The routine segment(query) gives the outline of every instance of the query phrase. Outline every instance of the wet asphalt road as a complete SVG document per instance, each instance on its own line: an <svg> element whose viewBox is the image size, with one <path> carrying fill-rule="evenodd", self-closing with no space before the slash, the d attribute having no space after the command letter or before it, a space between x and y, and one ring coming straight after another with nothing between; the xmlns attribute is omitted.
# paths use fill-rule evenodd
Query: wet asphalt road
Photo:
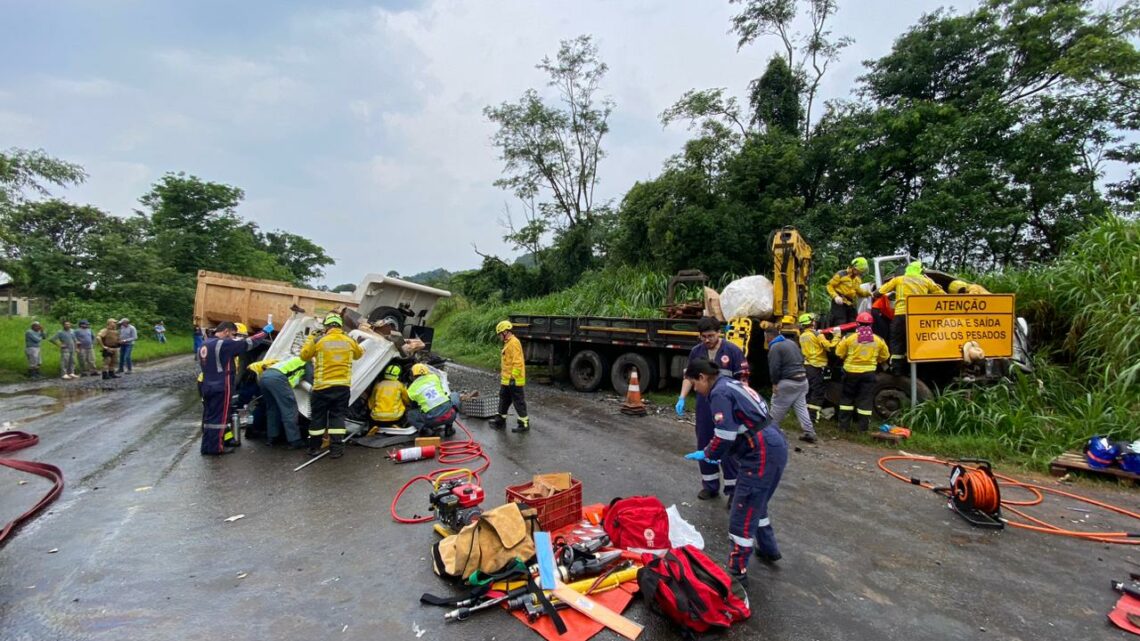
<svg viewBox="0 0 1140 641"><path fill-rule="evenodd" d="M428 525L396 525L387 511L394 492L409 477L432 468L428 463L394 466L377 450L352 447L344 458L292 472L304 455L248 441L235 455L206 459L197 454L199 411L188 357L145 366L123 381L48 382L0 388L0 423L39 434L41 443L15 456L53 463L64 469L67 486L60 500L0 548L0 640L309 639L539 639L503 612L489 612L467 622L443 624L442 610L418 605L420 593L448 591L430 571L429 548L435 537ZM776 568L752 563L753 618L724 639L1123 639L1127 635L1105 625L1105 614L1115 601L1107 581L1140 570L1133 550L1013 530L997 533L972 529L947 510L940 498L886 477L874 462L889 450L829 440L793 453L771 511L784 558ZM480 419L467 422L494 460L484 479L490 506L502 501L504 486L524 482L535 472L570 471L583 481L586 503L651 492L678 506L706 537L706 550L719 561L728 553L724 503L696 501L697 470L679 457L693 448L692 427L663 414L639 419L621 416L613 399L533 385L527 388L535 428L526 435L490 431ZM43 480L0 467L0 516L8 520L31 505L48 487ZM635 600L626 615L647 626L643 639L680 639L679 635ZM492 375L451 366L452 389L496 389ZM1080 491L1136 510L1136 493L1100 487ZM1036 513L1053 522L1086 516L1054 501ZM425 513L426 494L420 492L401 504L401 514ZM1089 514L1089 522L1112 528L1108 515ZM943 479L943 470L914 470L923 478ZM620 638L606 631L596 639Z"/></svg>

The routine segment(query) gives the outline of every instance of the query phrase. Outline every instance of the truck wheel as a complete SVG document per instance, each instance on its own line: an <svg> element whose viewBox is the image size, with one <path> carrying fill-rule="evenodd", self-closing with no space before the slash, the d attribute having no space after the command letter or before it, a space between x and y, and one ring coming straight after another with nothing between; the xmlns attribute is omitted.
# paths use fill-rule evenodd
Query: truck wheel
<svg viewBox="0 0 1140 641"><path fill-rule="evenodd" d="M574 355L569 364L568 371L571 383L576 390L583 392L594 392L600 387L609 369L608 364L604 356L593 350L581 350Z"/></svg>
<svg viewBox="0 0 1140 641"><path fill-rule="evenodd" d="M910 407L910 378L906 376L897 376L880 373L876 378L876 383L873 394L873 406L874 416L880 420L890 419ZM932 399L934 395L926 384L919 380L916 385L917 398L920 402Z"/></svg>
<svg viewBox="0 0 1140 641"><path fill-rule="evenodd" d="M630 374L633 368L637 369L639 376L639 387L644 392L653 389L657 379L655 364L650 362L649 358L637 353L629 352L621 355L615 360L610 370L610 375L612 387L620 396L627 393Z"/></svg>
<svg viewBox="0 0 1140 641"><path fill-rule="evenodd" d="M405 321L405 317L403 313L395 307L387 306L383 306L373 309L368 316L368 322L374 325L384 318L391 318L397 322L397 331L402 332Z"/></svg>

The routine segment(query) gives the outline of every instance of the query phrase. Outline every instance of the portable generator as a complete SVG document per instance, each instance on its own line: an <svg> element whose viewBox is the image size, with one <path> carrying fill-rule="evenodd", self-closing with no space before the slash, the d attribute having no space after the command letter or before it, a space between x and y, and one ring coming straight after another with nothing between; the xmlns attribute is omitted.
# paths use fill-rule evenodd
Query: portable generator
<svg viewBox="0 0 1140 641"><path fill-rule="evenodd" d="M436 522L433 529L442 536L449 536L456 533L465 526L477 520L482 513L480 506L485 497L483 488L478 485L475 475L469 470L461 469L440 475L433 483L433 490L429 496L430 508L435 514Z"/></svg>

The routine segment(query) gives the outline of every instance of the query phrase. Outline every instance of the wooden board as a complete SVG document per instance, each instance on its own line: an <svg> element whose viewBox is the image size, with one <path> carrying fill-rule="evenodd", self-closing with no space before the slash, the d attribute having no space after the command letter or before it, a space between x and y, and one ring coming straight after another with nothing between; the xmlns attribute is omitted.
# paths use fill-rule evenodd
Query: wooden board
<svg viewBox="0 0 1140 641"><path fill-rule="evenodd" d="M556 587L552 593L570 607L595 621L602 624L632 641L636 640L642 631L642 626L619 614L590 598L573 590L560 582L556 582Z"/></svg>
<svg viewBox="0 0 1140 641"><path fill-rule="evenodd" d="M1082 452L1066 452L1053 460L1050 464L1050 473L1054 476L1062 476L1072 471L1076 471L1105 476L1111 476L1132 481L1140 484L1140 475L1132 473L1116 467L1102 469L1090 467Z"/></svg>

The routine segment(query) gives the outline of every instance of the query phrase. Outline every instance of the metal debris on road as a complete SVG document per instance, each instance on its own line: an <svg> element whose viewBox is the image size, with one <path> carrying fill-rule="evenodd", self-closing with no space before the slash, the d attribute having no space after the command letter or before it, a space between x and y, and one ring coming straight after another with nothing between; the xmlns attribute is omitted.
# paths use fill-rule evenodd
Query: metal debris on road
<svg viewBox="0 0 1140 641"><path fill-rule="evenodd" d="M140 492L147 491L154 488L152 487L154 486L144 486L140 487L134 489L135 492Z"/></svg>
<svg viewBox="0 0 1140 641"><path fill-rule="evenodd" d="M57 548L53 548L48 551L48 554L53 554L58 552L60 550Z"/></svg>
<svg viewBox="0 0 1140 641"><path fill-rule="evenodd" d="M246 578L249 574L245 572L240 572L242 573L238 573L236 578L240 580Z"/></svg>
<svg viewBox="0 0 1140 641"><path fill-rule="evenodd" d="M243 514L239 514L227 518L226 517L225 522L232 522L236 521L245 517L245 515Z"/></svg>

